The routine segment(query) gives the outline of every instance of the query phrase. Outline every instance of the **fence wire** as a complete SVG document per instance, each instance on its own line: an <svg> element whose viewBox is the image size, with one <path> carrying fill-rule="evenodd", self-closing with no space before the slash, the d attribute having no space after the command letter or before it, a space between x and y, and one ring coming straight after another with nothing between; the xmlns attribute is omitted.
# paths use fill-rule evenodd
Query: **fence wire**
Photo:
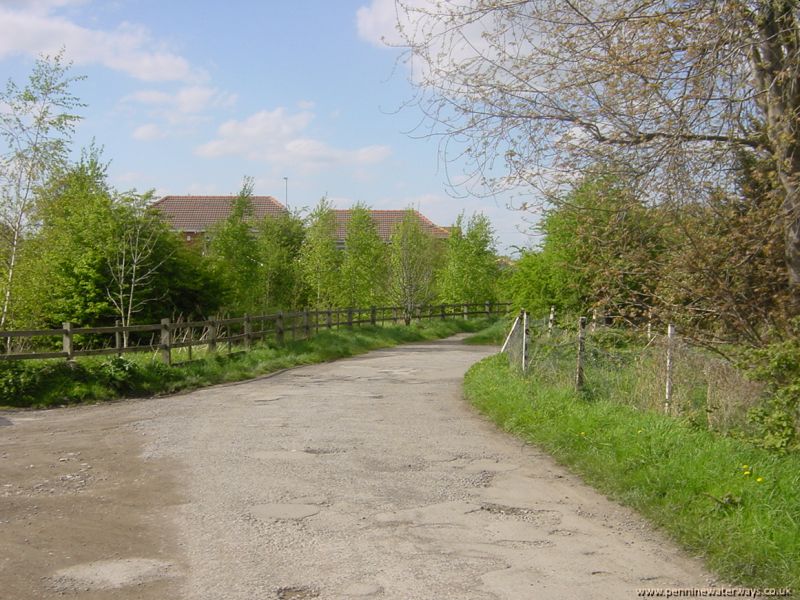
<svg viewBox="0 0 800 600"><path fill-rule="evenodd" d="M641 410L656 411L689 421L695 425L724 433L749 430L748 412L763 403L767 390L763 384L749 380L730 362L706 349L693 346L689 340L675 334L671 339L664 333L615 324L611 326L590 326L585 329L584 350L580 360L582 372L582 394L588 398L612 400ZM510 362L528 377L543 384L559 386L575 386L578 363L578 329L577 318L574 326L549 326L548 319L528 320L528 336L519 324L524 318L520 316L509 334L504 351ZM667 391L667 380L671 381L669 397ZM672 357L668 370L667 354Z"/></svg>

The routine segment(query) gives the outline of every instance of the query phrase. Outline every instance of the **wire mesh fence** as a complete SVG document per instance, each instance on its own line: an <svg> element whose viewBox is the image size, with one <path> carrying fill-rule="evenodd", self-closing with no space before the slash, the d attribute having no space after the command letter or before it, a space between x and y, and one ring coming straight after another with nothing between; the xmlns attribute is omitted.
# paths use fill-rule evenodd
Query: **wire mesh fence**
<svg viewBox="0 0 800 600"><path fill-rule="evenodd" d="M602 398L629 405L639 410L657 411L689 421L696 425L723 433L748 430L748 411L762 403L768 391L764 384L747 379L731 362L706 349L695 346L671 327L646 327L638 328L617 322L607 325L594 321L588 326L584 317L582 328L576 317L573 324L555 324L552 313L548 318L534 319L522 311L510 331L503 349L511 364L517 366L528 378L546 385L577 387L586 398Z"/></svg>

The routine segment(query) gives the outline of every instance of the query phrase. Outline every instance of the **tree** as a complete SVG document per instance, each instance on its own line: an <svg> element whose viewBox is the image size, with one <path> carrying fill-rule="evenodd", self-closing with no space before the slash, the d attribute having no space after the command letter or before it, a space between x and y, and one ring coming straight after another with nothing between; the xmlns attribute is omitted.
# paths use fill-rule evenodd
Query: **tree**
<svg viewBox="0 0 800 600"><path fill-rule="evenodd" d="M259 249L254 230L252 200L253 184L251 178L245 178L239 193L234 200L229 216L212 229L208 248L208 258L212 263L214 272L218 280L223 283L226 290L223 306L229 311L240 314L257 311L260 306L262 289L258 284L262 266L259 259Z"/></svg>
<svg viewBox="0 0 800 600"><path fill-rule="evenodd" d="M484 215L475 213L466 223L462 212L458 217L447 241L444 266L439 273L440 299L446 303L459 303L463 302L474 303L496 300L496 286L499 276L499 271L494 243L494 234L489 219Z"/></svg>
<svg viewBox="0 0 800 600"><path fill-rule="evenodd" d="M69 65L65 63L63 52L53 57L43 56L37 60L27 83L22 89L10 79L0 95L0 134L5 145L0 161L0 236L3 265L2 298L0 306L0 328L6 327L13 307L13 292L21 248L32 225L31 219L38 190L52 174L62 169L67 161L68 145L76 123L80 118L72 112L83 106L70 90L71 85L81 78L68 76Z"/></svg>
<svg viewBox="0 0 800 600"><path fill-rule="evenodd" d="M782 188L778 218L782 219L788 277L794 285L800 282L800 9L795 0L721 0L714 2L681 2L674 0L540 0L477 0L420 4L397 0L400 32L414 67L412 78L419 88L419 104L433 123L434 130L472 157L478 181L496 187L523 185L546 187L543 182L595 166L625 165L649 200L678 200L706 195L713 188L731 186L738 153L747 152L772 160ZM495 161L504 162L499 174Z"/></svg>
<svg viewBox="0 0 800 600"><path fill-rule="evenodd" d="M265 314L278 309L290 309L305 306L306 291L300 271L298 261L305 234L302 220L295 214L287 213L276 217L267 216L257 225L256 238L258 257L261 267L260 280L262 284L261 310Z"/></svg>
<svg viewBox="0 0 800 600"><path fill-rule="evenodd" d="M77 163L53 175L38 191L35 219L39 225L33 235L28 236L20 250L17 273L15 277L15 322L31 327L58 326L65 320L86 325L95 324L109 314L110 308L106 290L108 279L108 261L117 227L112 209L113 193L106 182L106 165L102 163L98 149L91 148L84 152Z"/></svg>
<svg viewBox="0 0 800 600"><path fill-rule="evenodd" d="M107 296L123 327L131 326L133 318L149 304L162 299L167 291L155 285L159 273L165 262L172 258L168 247L164 253L162 240L168 233L166 225L154 211L147 209L152 195L129 193L117 198L113 210L115 224L111 250L107 258L109 280L106 289ZM123 346L128 347L129 332L123 332Z"/></svg>
<svg viewBox="0 0 800 600"><path fill-rule="evenodd" d="M437 267L439 250L434 239L421 228L416 212L408 208L402 221L396 228L391 238L389 257L390 272L389 289L392 301L403 307L406 324L410 323L415 307L431 302L435 296L434 274Z"/></svg>
<svg viewBox="0 0 800 600"><path fill-rule="evenodd" d="M341 305L352 307L367 307L379 304L385 299L388 270L386 245L380 237L374 220L369 209L364 204L357 204L350 210L350 217L347 223L346 235L339 280L339 297Z"/></svg>
<svg viewBox="0 0 800 600"><path fill-rule="evenodd" d="M337 301L337 294L341 256L336 244L336 225L335 216L327 199L323 197L308 217L307 222L306 234L300 250L299 265L303 280L309 291L310 301L314 307L318 309L331 306Z"/></svg>

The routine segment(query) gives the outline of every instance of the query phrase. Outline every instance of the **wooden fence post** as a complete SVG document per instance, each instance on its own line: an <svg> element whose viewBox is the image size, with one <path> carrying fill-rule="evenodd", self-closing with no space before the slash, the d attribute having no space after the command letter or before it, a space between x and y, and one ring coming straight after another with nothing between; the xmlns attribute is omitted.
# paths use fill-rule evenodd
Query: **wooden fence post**
<svg viewBox="0 0 800 600"><path fill-rule="evenodd" d="M486 301L485 304L485 309L486 315L487 317L491 316L492 310L492 304L490 301Z"/></svg>
<svg viewBox="0 0 800 600"><path fill-rule="evenodd" d="M162 360L166 365L171 365L171 351L170 318L162 318L160 325L160 345Z"/></svg>
<svg viewBox="0 0 800 600"><path fill-rule="evenodd" d="M440 316L441 320L446 320L446 308L444 304L441 304L440 307Z"/></svg>
<svg viewBox="0 0 800 600"><path fill-rule="evenodd" d="M303 328L304 336L307 340L310 336L310 313L308 309L309 308L305 308L303 312Z"/></svg>
<svg viewBox="0 0 800 600"><path fill-rule="evenodd" d="M581 316L579 320L578 337L578 347L576 373L575 386L578 391L582 390L584 385L584 376L583 363L585 348L585 343L586 317Z"/></svg>
<svg viewBox="0 0 800 600"><path fill-rule="evenodd" d="M667 337L666 377L665 388L665 397L664 410L666 414L670 414L673 392L673 352L675 330L674 326L671 322L668 326Z"/></svg>
<svg viewBox="0 0 800 600"><path fill-rule="evenodd" d="M276 317L275 326L276 340L278 344L284 344L284 327L283 312L279 311Z"/></svg>
<svg viewBox="0 0 800 600"><path fill-rule="evenodd" d="M119 329L121 326L121 320L115 320L115 348L117 351L117 356L120 357L122 356L122 334Z"/></svg>
<svg viewBox="0 0 800 600"><path fill-rule="evenodd" d="M552 337L555 321L555 306L551 306L550 311L548 322L548 337Z"/></svg>
<svg viewBox="0 0 800 600"><path fill-rule="evenodd" d="M208 352L212 353L216 352L217 348L217 324L215 320L210 320L208 323Z"/></svg>
<svg viewBox="0 0 800 600"><path fill-rule="evenodd" d="M347 326L351 328L352 328L353 324L353 308L348 306L347 311Z"/></svg>
<svg viewBox="0 0 800 600"><path fill-rule="evenodd" d="M467 304L463 304L462 307L462 315L464 320L468 319L468 312L469 314L468 306Z"/></svg>
<svg viewBox="0 0 800 600"><path fill-rule="evenodd" d="M243 328L244 326L244 341L245 349L249 351L251 349L252 341L252 325L250 317L247 313L244 316Z"/></svg>
<svg viewBox="0 0 800 600"><path fill-rule="evenodd" d="M62 322L63 332L63 350L66 354L67 361L72 361L74 358L74 352L73 341L72 326L71 322Z"/></svg>
<svg viewBox="0 0 800 600"><path fill-rule="evenodd" d="M377 309L375 306L371 306L370 311L370 321L371 325L375 326L377 323Z"/></svg>
<svg viewBox="0 0 800 600"><path fill-rule="evenodd" d="M332 311L330 308L326 310L326 328L331 330L332 326Z"/></svg>

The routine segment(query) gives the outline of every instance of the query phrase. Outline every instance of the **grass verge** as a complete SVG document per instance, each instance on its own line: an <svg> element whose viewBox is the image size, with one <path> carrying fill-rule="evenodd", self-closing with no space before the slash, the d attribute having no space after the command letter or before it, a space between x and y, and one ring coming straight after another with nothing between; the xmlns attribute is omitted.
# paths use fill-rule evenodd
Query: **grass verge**
<svg viewBox="0 0 800 600"><path fill-rule="evenodd" d="M307 340L291 341L281 346L270 344L257 345L250 352L237 352L230 355L222 352L170 367L150 355L141 354L109 359L82 358L72 363L55 360L0 363L0 406L41 408L70 404L96 402L127 397L142 397L166 394L222 383L244 380L295 366L323 362L359 354L378 348L413 342L442 338L461 332L476 332L488 326L488 320L453 320L433 321L407 326L367 326L351 329L324 330Z"/></svg>
<svg viewBox="0 0 800 600"><path fill-rule="evenodd" d="M704 558L708 567L729 583L764 588L791 588L800 592L800 455L779 456L735 439L722 437L656 413L650 413L606 399L586 400L568 387L525 380L509 367L504 355L497 355L472 366L465 379L465 393L471 402L504 429L543 448L607 496L632 507L668 533L693 554Z"/></svg>

